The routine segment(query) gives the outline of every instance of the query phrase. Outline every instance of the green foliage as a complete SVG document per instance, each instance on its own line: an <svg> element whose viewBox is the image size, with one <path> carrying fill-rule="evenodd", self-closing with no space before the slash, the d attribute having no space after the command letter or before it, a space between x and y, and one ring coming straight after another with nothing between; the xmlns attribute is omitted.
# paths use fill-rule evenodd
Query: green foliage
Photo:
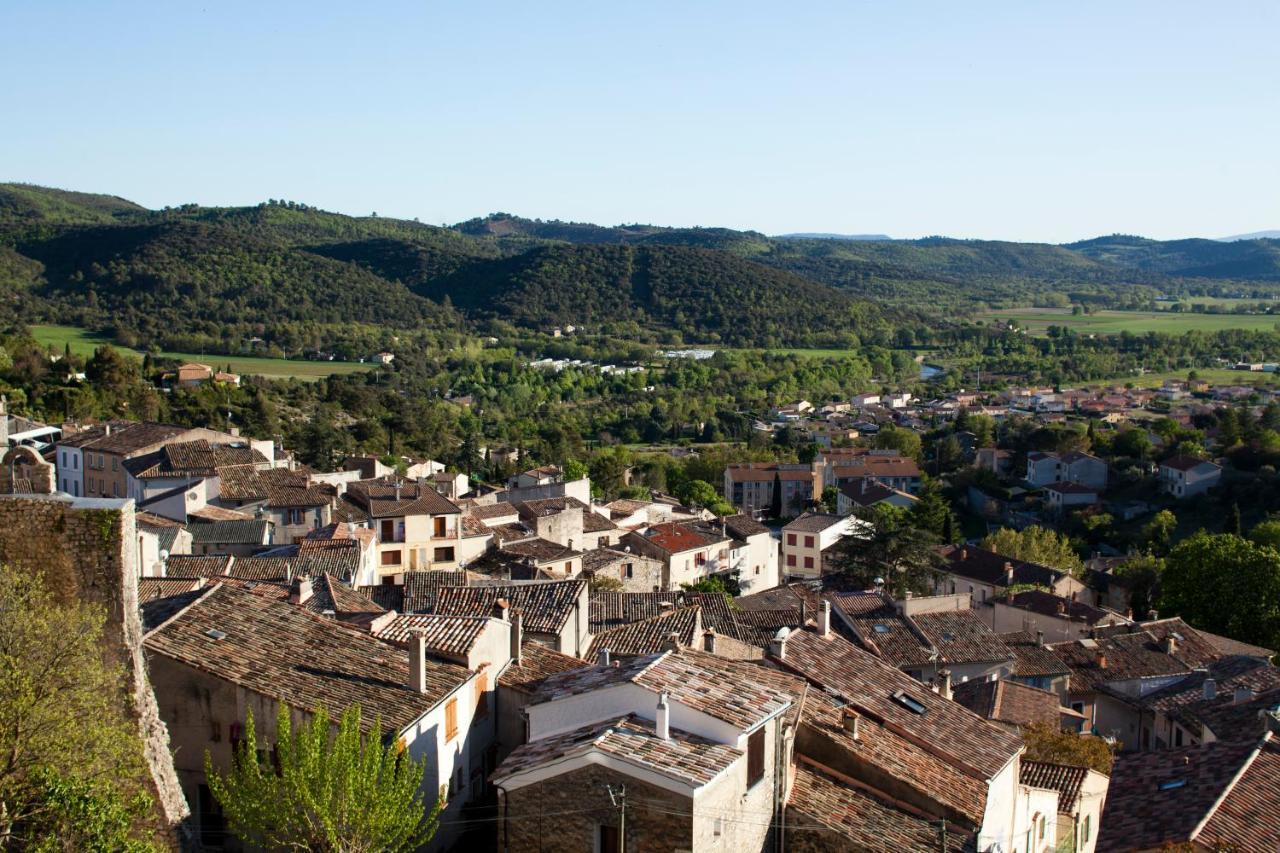
<svg viewBox="0 0 1280 853"><path fill-rule="evenodd" d="M1257 545L1267 547L1280 551L1280 520L1270 519L1259 523L1250 530L1248 538Z"/></svg>
<svg viewBox="0 0 1280 853"><path fill-rule="evenodd" d="M918 500L909 510L913 525L934 535L943 543L949 542L948 531L954 531L954 520L951 505L943 493L936 481L929 481L920 492Z"/></svg>
<svg viewBox="0 0 1280 853"><path fill-rule="evenodd" d="M1165 560L1155 555L1147 554L1127 561L1115 570L1115 575L1130 589L1130 606L1137 617L1144 618L1159 599L1161 583L1165 567Z"/></svg>
<svg viewBox="0 0 1280 853"><path fill-rule="evenodd" d="M95 849L92 839L115 840L126 850L148 849L130 839L138 817L150 808L144 789L146 773L136 727L125 714L126 695L123 669L103 663L102 648L104 609L77 601L62 603L51 594L40 577L0 565L0 755L0 832L33 849L56 850L60 840L84 839L83 849Z"/></svg>
<svg viewBox="0 0 1280 853"><path fill-rule="evenodd" d="M720 594L724 595L732 608L733 605L733 597L740 593L740 588L735 580L718 575L709 575L690 583L681 584L682 589L689 592Z"/></svg>
<svg viewBox="0 0 1280 853"><path fill-rule="evenodd" d="M1092 735L1063 731L1058 726L1042 723L1036 723L1022 727L1021 733L1026 746L1023 760L1087 767L1109 776L1114 762L1115 750L1103 739Z"/></svg>
<svg viewBox="0 0 1280 853"><path fill-rule="evenodd" d="M1142 535L1150 552L1159 557L1167 554L1172 544L1173 535L1178 525L1177 517L1171 511L1166 509L1156 513L1143 529Z"/></svg>
<svg viewBox="0 0 1280 853"><path fill-rule="evenodd" d="M1202 531L1177 544L1169 554L1162 580L1160 612L1181 616L1195 627L1268 648L1280 648L1280 552L1230 534L1211 535Z"/></svg>
<svg viewBox="0 0 1280 853"><path fill-rule="evenodd" d="M880 449L894 449L899 451L901 455L919 460L921 455L922 443L920 435L913 430L886 424L876 435L873 442L873 446Z"/></svg>
<svg viewBox="0 0 1280 853"><path fill-rule="evenodd" d="M564 462L563 467L565 479L571 481L579 480L589 475L589 469L587 464L575 459L569 459Z"/></svg>
<svg viewBox="0 0 1280 853"><path fill-rule="evenodd" d="M1066 536L1049 529L1033 525L1021 530L1003 528L982 539L981 547L1007 557L1050 567L1078 577L1083 573L1083 563Z"/></svg>
<svg viewBox="0 0 1280 853"><path fill-rule="evenodd" d="M279 706L273 757L261 759L251 711L247 714L244 735L229 773L219 774L207 752L205 766L209 788L220 805L234 834L247 844L271 850L325 851L350 853L409 852L427 843L436 831L445 792L432 806L425 802L420 791L426 765L411 758L397 739L385 743L379 722L363 732L359 706L352 705L344 711L334 734L328 713L321 707L294 732L287 706Z"/></svg>
<svg viewBox="0 0 1280 853"><path fill-rule="evenodd" d="M845 538L834 546L831 561L832 569L860 588L867 589L876 585L877 579L882 580L885 592L898 599L908 592L931 595L939 578L943 561L935 546L939 543L936 534L912 526L912 515L901 508L880 504L856 513L859 519L868 523L869 527Z"/></svg>
<svg viewBox="0 0 1280 853"><path fill-rule="evenodd" d="M821 499L821 503L823 511L830 514L834 514L838 511L839 489L834 486L828 486L823 489Z"/></svg>

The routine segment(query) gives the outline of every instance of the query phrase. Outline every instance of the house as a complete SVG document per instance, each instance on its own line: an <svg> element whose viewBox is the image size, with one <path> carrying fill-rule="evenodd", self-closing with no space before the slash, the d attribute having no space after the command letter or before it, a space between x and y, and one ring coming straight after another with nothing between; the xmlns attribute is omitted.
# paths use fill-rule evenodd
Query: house
<svg viewBox="0 0 1280 853"><path fill-rule="evenodd" d="M311 532L332 522L333 489L313 482L307 472L278 468L259 471L247 466L218 468L217 489L217 503L261 515L273 521L276 543L298 543Z"/></svg>
<svg viewBox="0 0 1280 853"><path fill-rule="evenodd" d="M414 758L427 763L423 792L429 804L442 785L449 793L432 849L448 849L457 835L456 822L467 802L484 794L485 755L495 741L492 681L506 668L515 639L494 631L497 640L480 649L481 630L449 635L440 651L465 650L477 661L474 669L428 653L428 637L416 635L408 651L382 642L367 633L315 615L294 603L215 583L146 633L144 644L161 717L167 725L178 776L202 838L220 844L225 826L205 780L205 752L216 769L226 772L244 732L245 718L250 711L265 749L274 741L277 710L283 703L297 721L323 705L335 718L352 703L360 704L366 729L378 718Z"/></svg>
<svg viewBox="0 0 1280 853"><path fill-rule="evenodd" d="M1113 768L1096 845L1098 853L1179 849L1260 851L1280 849L1280 812L1275 809L1276 781L1280 776L1280 747L1273 732L1277 724L1274 715L1266 716L1267 732L1244 743L1219 742L1180 749L1120 755Z"/></svg>
<svg viewBox="0 0 1280 853"><path fill-rule="evenodd" d="M461 508L434 490L415 483L397 481L359 481L348 486L345 498L367 514L370 525L378 537L379 573L384 577L400 575L407 570L436 569L450 569L459 567L468 555L460 554L460 550L467 542L462 533Z"/></svg>
<svg viewBox="0 0 1280 853"><path fill-rule="evenodd" d="M72 433L66 432L56 445L56 459L59 490L75 496L96 497L129 497L127 474L123 463L127 460L150 453L171 442L184 442L199 439L221 442L235 442L236 436L202 428L188 429L176 426L146 422L112 421Z"/></svg>
<svg viewBox="0 0 1280 853"><path fill-rule="evenodd" d="M1046 506L1051 513L1060 515L1078 508L1097 505L1100 500L1099 493L1092 488L1079 483L1064 481L1051 483L1045 486Z"/></svg>
<svg viewBox="0 0 1280 853"><path fill-rule="evenodd" d="M198 363L185 363L180 365L172 376L173 380L178 387L195 387L212 380L215 371L210 366Z"/></svg>
<svg viewBox="0 0 1280 853"><path fill-rule="evenodd" d="M386 351L381 351L373 356L372 360L379 364L385 365L389 365L395 360L395 356L393 353Z"/></svg>
<svg viewBox="0 0 1280 853"><path fill-rule="evenodd" d="M729 553L730 572L736 577L742 594L773 588L780 582L780 564L779 543L768 528L746 515L738 514L721 519L722 532L731 538Z"/></svg>
<svg viewBox="0 0 1280 853"><path fill-rule="evenodd" d="M865 479L914 495L919 493L922 483L922 475L915 460L901 455L896 451L856 449L837 449L820 455L814 466L820 470L823 488L833 486L838 489Z"/></svg>
<svg viewBox="0 0 1280 853"><path fill-rule="evenodd" d="M976 452L974 463L975 467L991 471L999 476L1004 477L1008 476L1012 473L1014 457L1012 451L1000 449L995 447L979 448Z"/></svg>
<svg viewBox="0 0 1280 853"><path fill-rule="evenodd" d="M507 851L546 850L546 831L537 816L555 811L555 844L564 850L681 849L692 851L763 849L781 815L795 721L806 690L803 681L753 663L728 660L696 650L681 650L551 674L524 708L529 738L507 756L491 777L499 792L497 833ZM633 807L624 814L615 806L623 792Z"/></svg>
<svg viewBox="0 0 1280 853"><path fill-rule="evenodd" d="M607 577L617 579L622 585L622 590L630 592L652 592L663 588L664 565L662 561L637 553L611 548L601 548L584 552L582 556L582 575L592 581Z"/></svg>
<svg viewBox="0 0 1280 853"><path fill-rule="evenodd" d="M820 478L811 465L779 463L735 463L727 466L724 475L724 496L741 513L755 517L772 514L773 510L775 485L781 487L781 510L784 515L798 513L821 496Z"/></svg>
<svg viewBox="0 0 1280 853"><path fill-rule="evenodd" d="M1164 491L1177 498L1187 498L1202 494L1218 485L1221 479L1222 467L1213 462L1184 455L1179 455L1161 462L1159 468L1159 479Z"/></svg>
<svg viewBox="0 0 1280 853"><path fill-rule="evenodd" d="M1071 669L1047 647L1043 633L1009 632L997 635L1014 656L1012 670L1006 677L1015 681L1052 692L1059 696L1059 702L1064 701L1067 695Z"/></svg>
<svg viewBox="0 0 1280 853"><path fill-rule="evenodd" d="M432 611L442 615L469 616L487 616L493 613L501 601L507 602L513 612L520 611L523 617L522 630L526 639L544 644L561 653L577 657L585 653L590 641L588 585L583 579L474 586L444 586L436 589Z"/></svg>
<svg viewBox="0 0 1280 853"><path fill-rule="evenodd" d="M791 577L819 578L823 573L832 548L847 536L854 535L870 524L854 517L817 513L807 513L783 526L781 549L783 575Z"/></svg>
<svg viewBox="0 0 1280 853"><path fill-rule="evenodd" d="M1033 486L1047 486L1053 483L1068 482L1088 487L1095 491L1105 491L1108 478L1108 469L1106 463L1094 456L1078 451L1072 451L1060 454L1036 451L1027 455L1026 481Z"/></svg>
<svg viewBox="0 0 1280 853"><path fill-rule="evenodd" d="M711 575L729 573L733 568L730 559L731 540L721 532L692 522L668 522L623 535L621 542L623 548L630 546L634 552L659 560L664 564L663 590L672 590Z"/></svg>
<svg viewBox="0 0 1280 853"><path fill-rule="evenodd" d="M187 527L191 540L191 553L199 555L216 554L230 554L238 556L249 556L271 544L272 538L272 523L265 519L191 523Z"/></svg>
<svg viewBox="0 0 1280 853"><path fill-rule="evenodd" d="M585 505L589 505L591 498L591 488L590 479L585 476L575 480L568 480L563 469L555 465L545 465L519 473L508 479L506 491L497 495L498 501L517 502L551 498L571 497Z"/></svg>
<svg viewBox="0 0 1280 853"><path fill-rule="evenodd" d="M992 599L994 630L1001 633L1014 632L1040 633L1052 642L1060 642L1092 635L1098 627L1121 624L1127 624L1131 621L1120 613L1093 606L1082 601L1056 595L1037 589L1019 591L1015 595Z"/></svg>
<svg viewBox="0 0 1280 853"><path fill-rule="evenodd" d="M991 601L1011 586L1029 584L1048 588L1058 595L1067 597L1084 592L1084 585L1067 573L1040 565L1007 558L994 552L968 545L949 545L939 549L946 563L941 568L942 575L936 590L939 594L968 593L974 605L989 605Z"/></svg>
<svg viewBox="0 0 1280 853"><path fill-rule="evenodd" d="M843 516L848 515L860 509L865 509L881 504L902 508L909 508L918 502L918 498L907 492L892 488L869 478L862 478L840 485L837 500L837 514Z"/></svg>
<svg viewBox="0 0 1280 853"><path fill-rule="evenodd" d="M1021 766L1021 783L1029 787L1055 790L1058 795L1057 833L1053 840L1053 849L1074 851L1074 853L1092 853L1096 848L1101 817L1110 782L1109 777L1091 768L1045 762L1024 760Z"/></svg>
<svg viewBox="0 0 1280 853"><path fill-rule="evenodd" d="M1075 713L1061 707L1059 697L1050 691L1032 687L1017 681L997 677L962 682L952 687L952 699L984 718L1017 731L1024 726L1041 725L1057 728L1062 724L1063 710L1070 716Z"/></svg>
<svg viewBox="0 0 1280 853"><path fill-rule="evenodd" d="M615 544L622 531L610 520L595 512L585 503L572 496L524 501L514 504L519 520L539 537L555 542L572 549L590 550Z"/></svg>

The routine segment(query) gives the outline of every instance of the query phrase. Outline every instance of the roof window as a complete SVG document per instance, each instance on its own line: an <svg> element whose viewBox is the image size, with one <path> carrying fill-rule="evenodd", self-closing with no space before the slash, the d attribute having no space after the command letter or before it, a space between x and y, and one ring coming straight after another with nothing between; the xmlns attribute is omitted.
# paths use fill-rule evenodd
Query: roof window
<svg viewBox="0 0 1280 853"><path fill-rule="evenodd" d="M922 715L926 713L927 709L923 703L909 696L902 691L898 691L890 697L896 702L915 714Z"/></svg>

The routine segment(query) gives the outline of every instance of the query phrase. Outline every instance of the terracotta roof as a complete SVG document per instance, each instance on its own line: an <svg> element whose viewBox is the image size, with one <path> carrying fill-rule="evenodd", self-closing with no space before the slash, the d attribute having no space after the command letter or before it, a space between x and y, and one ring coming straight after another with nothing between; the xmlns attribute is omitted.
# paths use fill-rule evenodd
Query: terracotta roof
<svg viewBox="0 0 1280 853"><path fill-rule="evenodd" d="M561 653L533 640L526 639L522 644L521 659L518 665L514 660L497 679L500 686L510 688L526 694L535 693L546 678L557 673L583 668L589 665L578 658Z"/></svg>
<svg viewBox="0 0 1280 853"><path fill-rule="evenodd" d="M1152 639L1157 643L1162 643L1171 637L1175 640L1174 657L1191 668L1202 666L1220 657L1220 653L1214 644L1210 643L1200 632L1178 617L1172 617L1127 625L1100 626L1097 630L1098 637L1115 637L1132 633L1141 633Z"/></svg>
<svg viewBox="0 0 1280 853"><path fill-rule="evenodd" d="M342 621L366 622L388 611L365 595L349 586L340 578L328 573L323 573L313 578L312 585L312 595L302 605L312 612L332 615Z"/></svg>
<svg viewBox="0 0 1280 853"><path fill-rule="evenodd" d="M478 519L485 520L500 518L519 518L519 509L516 505L511 503L500 502L489 505L474 505L469 510L469 514Z"/></svg>
<svg viewBox="0 0 1280 853"><path fill-rule="evenodd" d="M160 654L241 687L304 710L324 706L336 715L355 702L361 705L367 726L377 717L398 732L409 725L472 677L464 667L426 660L427 693L421 694L409 688L409 662L406 653L361 632L318 617L296 606L218 584L196 602L145 637L145 646L150 654Z"/></svg>
<svg viewBox="0 0 1280 853"><path fill-rule="evenodd" d="M1118 614L1061 596L1040 590L1027 590L1015 594L1007 604L1014 607L1047 616L1090 625L1096 624L1109 617L1120 618Z"/></svg>
<svg viewBox="0 0 1280 853"><path fill-rule="evenodd" d="M1060 724L1060 702L1056 694L1017 682L1004 679L990 680L973 680L953 686L953 699L986 719L1020 726L1041 723L1056 727Z"/></svg>
<svg viewBox="0 0 1280 853"><path fill-rule="evenodd" d="M592 634L616 627L655 617L683 605L686 595L679 591L667 592L594 592L591 597L589 623Z"/></svg>
<svg viewBox="0 0 1280 853"><path fill-rule="evenodd" d="M234 559L229 569L228 576L245 580L266 580L287 581L291 578L290 569L290 560L286 557L254 557L238 557Z"/></svg>
<svg viewBox="0 0 1280 853"><path fill-rule="evenodd" d="M523 615L523 630L534 633L558 634L566 624L586 588L586 580L569 580L475 587L444 587L439 590L434 611L446 615L491 616L498 599L505 599L513 610L520 610Z"/></svg>
<svg viewBox="0 0 1280 853"><path fill-rule="evenodd" d="M1035 761L1024 759L1020 765L1020 783L1033 787L1058 791L1059 797L1059 813L1074 814L1078 804L1081 788L1088 775L1089 768L1081 766L1075 766Z"/></svg>
<svg viewBox="0 0 1280 853"><path fill-rule="evenodd" d="M1200 629L1196 629L1198 634L1221 655L1248 655L1268 660L1276 654L1274 650L1241 642L1227 637L1211 633Z"/></svg>
<svg viewBox="0 0 1280 853"><path fill-rule="evenodd" d="M93 440L78 446L97 452L112 453L118 455L130 455L188 432L186 428L170 425L146 422L119 422L114 422L109 434L104 430Z"/></svg>
<svg viewBox="0 0 1280 853"><path fill-rule="evenodd" d="M1220 467L1211 461L1191 456L1183 455L1177 455L1165 460L1160 463L1161 467L1165 467L1185 472L1190 471L1202 465L1208 465L1216 468Z"/></svg>
<svg viewBox="0 0 1280 853"><path fill-rule="evenodd" d="M712 546L728 540L724 536L710 535L691 524L679 522L668 522L650 527L637 535L665 551L669 554L673 554Z"/></svg>
<svg viewBox="0 0 1280 853"><path fill-rule="evenodd" d="M928 815L913 809L909 811L900 803L864 784L855 784L849 779L837 779L833 771L816 765L802 756L796 763L792 788L786 808L788 837L802 840L801 846L810 850L807 840L816 836L822 842L811 848L828 850L961 851L968 849L973 836L956 826L948 828L946 847L942 847L938 823Z"/></svg>
<svg viewBox="0 0 1280 853"><path fill-rule="evenodd" d="M1065 662L1048 647L1039 643L1038 638L1028 632L1011 632L997 635L1014 656L1014 664L1012 675L1019 678L1030 678L1068 675L1071 671Z"/></svg>
<svg viewBox="0 0 1280 853"><path fill-rule="evenodd" d="M308 475L304 472L280 468L261 471L245 466L219 469L219 496L226 500L252 502L263 501L270 507L309 507L329 505L334 497L329 490L321 486L311 484Z"/></svg>
<svg viewBox="0 0 1280 853"><path fill-rule="evenodd" d="M400 585L388 584L377 584L368 586L359 586L358 591L380 606L388 610L399 612L412 612L405 609L404 587Z"/></svg>
<svg viewBox="0 0 1280 853"><path fill-rule="evenodd" d="M347 485L347 495L374 518L425 515L461 514L461 508L431 488L425 488L414 482L408 482L398 485L381 481L358 481Z"/></svg>
<svg viewBox="0 0 1280 853"><path fill-rule="evenodd" d="M909 618L942 654L944 660L951 663L998 662L1012 660L1012 654L995 633L971 610L916 614Z"/></svg>
<svg viewBox="0 0 1280 853"><path fill-rule="evenodd" d="M594 635L585 657L589 661L594 661L601 650L606 649L615 657L655 654L662 651L672 634L677 635L682 646L689 647L699 641L701 630L700 608L694 606L680 609L667 614L600 632Z"/></svg>
<svg viewBox="0 0 1280 853"><path fill-rule="evenodd" d="M725 517L722 520L728 534L739 540L745 540L749 537L761 534L769 534L771 529L746 515L738 514Z"/></svg>
<svg viewBox="0 0 1280 853"><path fill-rule="evenodd" d="M1096 849L1101 853L1160 848L1166 845L1193 843L1212 849L1215 845L1253 851L1280 849L1280 812L1274 807L1280 800L1280 748L1269 736L1264 742L1238 743L1216 742L1192 748L1121 754L1113 767Z"/></svg>
<svg viewBox="0 0 1280 853"><path fill-rule="evenodd" d="M582 552L574 550L549 540L535 537L531 539L503 544L500 549L510 555L523 558L530 558L539 563L554 561L568 561L581 556Z"/></svg>
<svg viewBox="0 0 1280 853"><path fill-rule="evenodd" d="M944 699L924 685L854 645L834 631L824 637L809 628L790 633L785 645L785 657L778 662L785 668L796 672L819 686L836 691L865 715L881 720L926 749L935 749L940 756L972 775L990 780L1021 750L1021 739L973 714L957 703ZM916 713L915 707L923 708L923 713Z"/></svg>
<svg viewBox="0 0 1280 853"><path fill-rule="evenodd" d="M849 523L845 517L829 514L807 513L798 517L784 526L783 531L788 532L807 532L818 533L833 527Z"/></svg>
<svg viewBox="0 0 1280 853"><path fill-rule="evenodd" d="M1118 694L1122 700L1139 707L1158 711L1176 720L1186 728L1202 737L1201 727L1207 725L1216 740L1249 741L1258 731L1258 711L1275 704L1275 696L1280 693L1280 670L1255 657L1247 656L1229 656L1209 664L1206 668L1193 671L1177 681L1135 699L1125 694ZM1214 681L1214 698L1205 698L1205 683L1211 677ZM1236 690L1246 691L1240 701L1236 697Z"/></svg>
<svg viewBox="0 0 1280 853"><path fill-rule="evenodd" d="M209 556L171 555L165 563L165 576L173 578L193 578L197 577L212 578L226 575L229 566L233 558L229 556Z"/></svg>
<svg viewBox="0 0 1280 853"><path fill-rule="evenodd" d="M742 729L749 729L797 703L797 696L803 696L803 682L776 672L772 672L754 663L724 659L695 650L683 650L678 653L667 652L624 660L616 666L587 668L554 675L546 679L534 698L534 703L544 703L623 683L633 683L655 692L666 692L676 701Z"/></svg>
<svg viewBox="0 0 1280 853"><path fill-rule="evenodd" d="M559 735L529 742L518 747L504 760L491 777L495 781L505 780L520 773L577 755L599 752L699 787L712 781L744 755L740 750L699 737L672 727L668 739L655 737L652 721L634 715L628 715L621 718L587 726Z"/></svg>
<svg viewBox="0 0 1280 853"><path fill-rule="evenodd" d="M465 570L429 570L404 572L403 594L400 607L389 607L404 613L428 613L433 611L439 590L447 586L467 586L467 575Z"/></svg>
<svg viewBox="0 0 1280 853"><path fill-rule="evenodd" d="M360 551L352 542L351 547L327 547L321 548L307 547L305 542L300 544L296 553L290 558L291 566L295 576L317 577L323 574L329 574L349 583L359 569Z"/></svg>
<svg viewBox="0 0 1280 853"><path fill-rule="evenodd" d="M211 505L207 505L199 509L192 510L187 513L190 518L199 519L210 522L253 519L255 517L252 513Z"/></svg>
<svg viewBox="0 0 1280 853"><path fill-rule="evenodd" d="M1099 689L1108 682L1133 678L1166 675L1188 672L1191 668L1165 653L1150 635L1127 634L1111 638L1086 639L1050 644L1048 648L1071 669L1069 688L1072 693L1092 692Z"/></svg>
<svg viewBox="0 0 1280 853"><path fill-rule="evenodd" d="M428 652L454 658L467 656L489 623L489 617L445 616L430 614L410 614L398 616L386 626L373 633L377 638L386 642L407 646L414 635L421 635L425 638Z"/></svg>
<svg viewBox="0 0 1280 853"><path fill-rule="evenodd" d="M267 542L270 523L264 519L253 519L192 523L187 528L192 536L193 544L217 545L222 544L238 544L261 545Z"/></svg>
<svg viewBox="0 0 1280 853"><path fill-rule="evenodd" d="M998 587L1006 586L1006 564L1010 564L1014 569L1013 583L1051 586L1065 574L1055 569L1006 557L991 551L968 545L961 546L950 545L942 547L941 552L947 564L941 568L946 572Z"/></svg>
<svg viewBox="0 0 1280 853"><path fill-rule="evenodd" d="M194 441L169 443L155 452L129 461L126 465L134 476L140 478L155 478L214 475L220 468L243 465L255 466L268 463L266 457L246 444L229 445L225 444L213 444L203 438Z"/></svg>

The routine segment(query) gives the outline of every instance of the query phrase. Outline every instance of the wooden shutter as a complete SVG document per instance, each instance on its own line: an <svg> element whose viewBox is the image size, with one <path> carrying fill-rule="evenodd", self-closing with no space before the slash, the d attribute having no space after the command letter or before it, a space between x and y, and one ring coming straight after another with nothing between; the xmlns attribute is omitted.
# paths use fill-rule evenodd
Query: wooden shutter
<svg viewBox="0 0 1280 853"><path fill-rule="evenodd" d="M765 732L763 726L748 737L748 786L752 786L763 778L765 769L764 763Z"/></svg>
<svg viewBox="0 0 1280 853"><path fill-rule="evenodd" d="M456 737L458 731L457 716L457 703L456 699L450 699L446 705L445 710L445 729L446 741L449 741Z"/></svg>

